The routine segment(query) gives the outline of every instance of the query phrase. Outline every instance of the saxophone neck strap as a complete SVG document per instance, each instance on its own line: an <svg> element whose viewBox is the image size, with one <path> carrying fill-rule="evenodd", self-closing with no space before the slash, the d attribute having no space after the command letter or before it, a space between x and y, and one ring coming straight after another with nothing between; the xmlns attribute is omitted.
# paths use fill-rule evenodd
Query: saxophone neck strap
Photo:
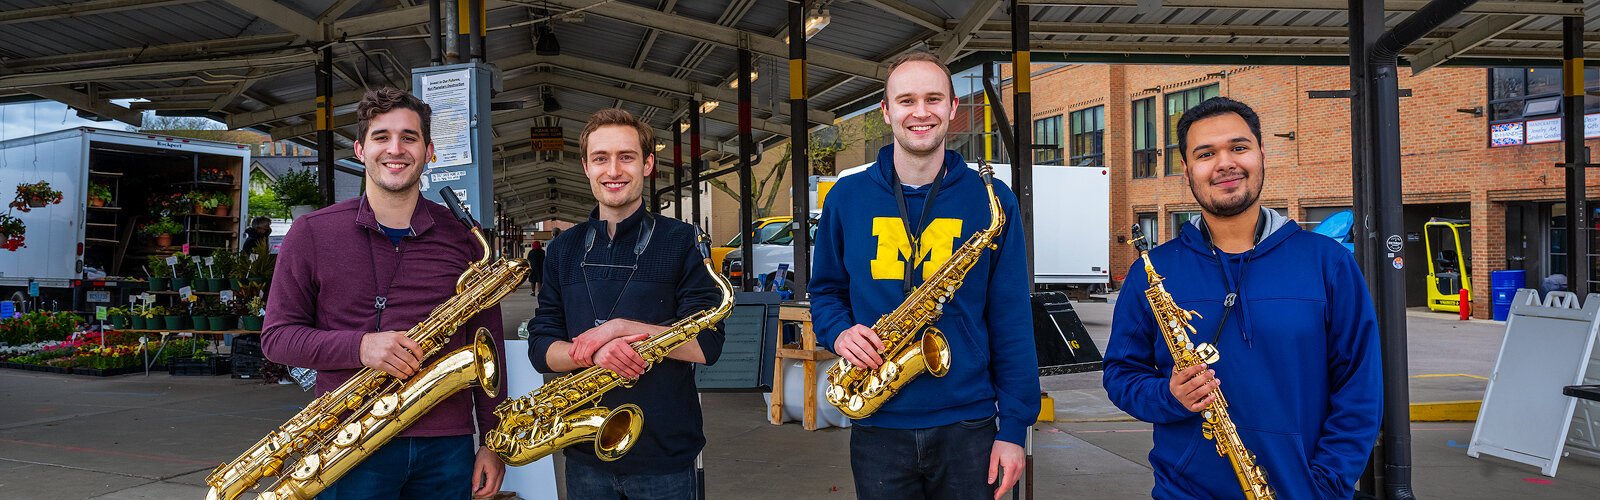
<svg viewBox="0 0 1600 500"><path fill-rule="evenodd" d="M598 326L608 320L615 311L637 270L641 256L647 248L652 237L656 222L653 214L644 211L638 230L636 242L633 249L634 260L628 265L619 265L611 263L591 263L588 258L597 237L597 229L595 224L591 224L585 233L584 246L585 251L580 264L580 271L583 275L586 295L592 312L595 316L594 325ZM613 302L609 311L603 316L596 307L589 282L588 267L628 269L629 273ZM608 221L600 220L599 225L609 225Z"/></svg>
<svg viewBox="0 0 1600 500"><path fill-rule="evenodd" d="M932 212L933 204L943 182L948 165L942 164L923 203L923 208L919 216L920 222L914 230L908 211L908 206L903 192L904 188L899 179L897 170L893 165L889 166L891 178L891 190L895 196L900 217L905 227L907 239L911 250L905 261L905 268L902 281L902 290L904 295L909 295L913 289L914 272L917 267L919 252L921 229L926 228L932 220Z"/></svg>

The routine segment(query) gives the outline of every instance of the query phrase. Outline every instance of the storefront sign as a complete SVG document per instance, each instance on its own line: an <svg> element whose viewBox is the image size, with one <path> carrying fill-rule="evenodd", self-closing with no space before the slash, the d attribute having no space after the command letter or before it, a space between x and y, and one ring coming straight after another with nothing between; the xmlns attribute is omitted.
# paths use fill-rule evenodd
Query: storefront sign
<svg viewBox="0 0 1600 500"><path fill-rule="evenodd" d="M1490 126L1491 130L1491 147L1499 147L1519 145L1524 144L1524 124L1520 122L1494 124Z"/></svg>

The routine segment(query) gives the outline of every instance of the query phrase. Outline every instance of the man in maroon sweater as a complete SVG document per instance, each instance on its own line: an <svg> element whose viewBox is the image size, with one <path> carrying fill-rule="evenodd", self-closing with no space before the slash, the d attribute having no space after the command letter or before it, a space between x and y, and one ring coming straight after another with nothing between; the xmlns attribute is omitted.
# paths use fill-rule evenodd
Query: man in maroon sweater
<svg viewBox="0 0 1600 500"><path fill-rule="evenodd" d="M365 195L318 210L297 220L283 240L269 297L262 340L263 353L274 362L319 370L317 393L334 390L364 366L401 378L412 377L431 359L422 359L422 349L405 333L453 295L457 278L479 255L481 248L445 207L420 197L419 179L433 152L429 126L430 108L419 99L400 90L389 88L366 93L358 107L359 138L354 151L365 165ZM474 436L495 428L498 422L492 411L505 396L487 397L479 390L463 390L446 399L328 488L318 498L394 498L463 499L497 493L505 467L493 452L474 444ZM475 316L453 335L440 353L469 345L472 331L485 326L492 334L497 352L504 352L501 313L497 305ZM503 358L496 358L501 374L505 370Z"/></svg>

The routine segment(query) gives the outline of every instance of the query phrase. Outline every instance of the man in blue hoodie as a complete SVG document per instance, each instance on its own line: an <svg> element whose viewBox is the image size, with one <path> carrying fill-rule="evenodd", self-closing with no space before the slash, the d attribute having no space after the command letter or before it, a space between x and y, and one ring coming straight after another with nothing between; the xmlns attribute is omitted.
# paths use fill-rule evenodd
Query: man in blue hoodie
<svg viewBox="0 0 1600 500"><path fill-rule="evenodd" d="M1330 238L1306 231L1273 210L1260 207L1265 171L1259 119L1249 106L1220 96L1203 102L1180 117L1177 131L1186 177L1204 216L1180 227L1176 238L1147 253L1179 307L1194 311L1192 342L1216 344L1221 356L1214 364L1173 372L1174 362L1143 293L1149 286L1142 262L1132 265L1117 302L1104 363L1103 384L1113 402L1133 417L1155 424L1150 462L1155 474L1154 498L1242 498L1242 490L1229 463L1202 434L1200 411L1210 403L1223 378L1232 381L1225 393L1231 418L1279 499L1350 499L1377 437L1381 415L1381 369L1376 320L1363 277L1350 252Z"/></svg>
<svg viewBox="0 0 1600 500"><path fill-rule="evenodd" d="M1015 195L997 179L993 186L1008 221L992 250L985 250L934 324L947 336L952 359L948 373L941 378L924 373L869 417L856 421L851 434L851 464L858 496L864 499L978 498L1004 495L1023 473L1025 439L1039 412L1040 394L1027 285L1026 249ZM895 141L880 150L876 164L859 174L843 178L833 187L818 225L811 290L813 323L820 341L854 365L876 370L883 362L883 341L868 325L900 305L911 290L935 272L972 234L990 225L989 203L982 179L956 152L944 149L947 129L957 105L948 69L933 54L913 51L892 61L881 108Z"/></svg>

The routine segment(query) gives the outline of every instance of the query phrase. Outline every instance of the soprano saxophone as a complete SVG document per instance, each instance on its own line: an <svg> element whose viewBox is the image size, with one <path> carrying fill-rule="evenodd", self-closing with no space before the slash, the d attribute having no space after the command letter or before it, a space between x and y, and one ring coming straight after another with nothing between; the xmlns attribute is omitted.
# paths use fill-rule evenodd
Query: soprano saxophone
<svg viewBox="0 0 1600 500"><path fill-rule="evenodd" d="M871 328L882 339L884 363L874 370L855 366L844 359L829 368L826 400L848 417L858 419L871 415L915 378L925 372L940 378L947 373L951 363L951 354L947 340L942 332L932 325L941 317L944 305L962 285L965 276L976 263L984 250L999 248L995 241L1005 223L1005 216L993 189L993 168L986 162L980 162L980 172L988 197L991 219L989 227L975 233L897 307L877 320Z"/></svg>
<svg viewBox="0 0 1600 500"><path fill-rule="evenodd" d="M638 440L643 424L643 412L637 405L625 404L613 409L599 406L600 399L607 391L620 387L631 387L635 381L625 378L606 368L597 365L555 379L527 395L502 402L495 411L500 420L498 426L486 434L485 445L509 465L518 466L536 461L568 446L592 440L596 456L604 461L614 461L626 454ZM734 302L732 285L714 269L710 259L709 241L702 233L697 244L706 272L711 275L721 293L721 301L714 307L677 321L661 333L632 345L649 367L665 359L672 350L695 339L701 331L712 328L731 312Z"/></svg>
<svg viewBox="0 0 1600 500"><path fill-rule="evenodd" d="M364 367L338 388L316 398L300 412L229 463L217 467L206 479L209 485L208 500L233 500L264 479L287 473L259 496L262 500L311 499L440 402L464 388L477 384L492 398L497 391L499 374L492 341L486 328L476 330L473 344L445 355L404 381L377 370ZM483 257L469 266L458 279L455 294L407 332L407 336L423 348L422 359L428 359L438 353L457 330L473 316L493 306L518 287L530 268L523 259L494 259L486 239L449 193L444 197L481 246Z"/></svg>
<svg viewBox="0 0 1600 500"><path fill-rule="evenodd" d="M1155 318L1178 371L1203 363L1212 364L1220 359L1220 354L1214 346L1206 343L1194 344L1188 334L1196 332L1189 320L1200 316L1197 312L1180 308L1163 285L1163 278L1155 271L1148 254L1148 246L1140 226L1134 224L1131 244L1140 250L1149 284L1145 292ZM1203 411L1202 434L1206 439L1214 441L1217 453L1228 458L1246 498L1254 500L1274 500L1276 496L1268 484L1266 473L1256 461L1256 457L1243 443L1227 409L1228 404L1219 388L1212 391L1213 400Z"/></svg>

